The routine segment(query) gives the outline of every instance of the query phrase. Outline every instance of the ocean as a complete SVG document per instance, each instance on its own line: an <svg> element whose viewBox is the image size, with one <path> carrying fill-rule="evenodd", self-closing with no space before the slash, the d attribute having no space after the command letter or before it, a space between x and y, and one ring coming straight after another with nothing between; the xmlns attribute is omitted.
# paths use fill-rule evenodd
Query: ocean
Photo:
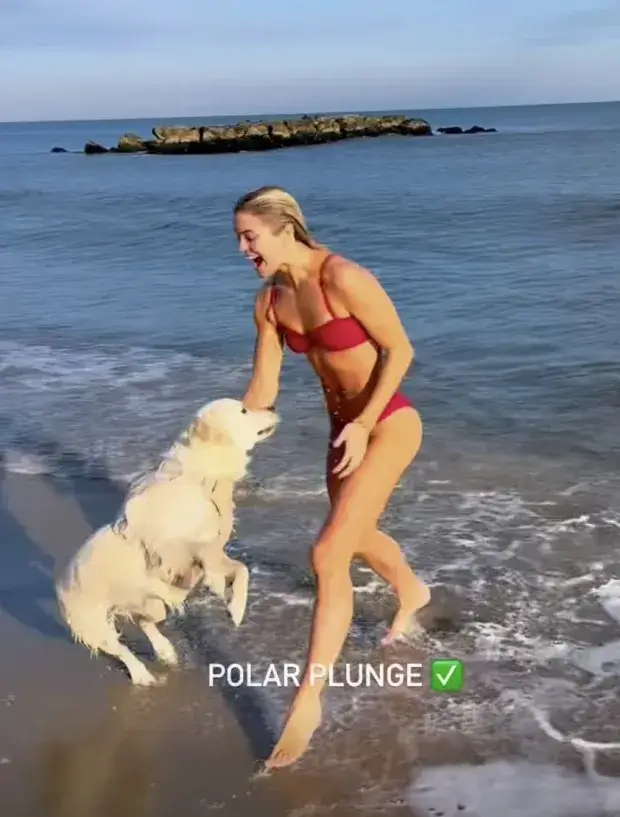
<svg viewBox="0 0 620 817"><path fill-rule="evenodd" d="M0 124L0 448L5 473L60 481L76 498L92 485L119 503L128 478L153 465L200 405L219 396L242 397L250 374L253 340L252 302L259 280L236 249L231 210L238 195L264 184L281 184L297 197L316 236L330 248L371 268L393 298L415 348L415 362L403 387L424 420L424 446L386 513L384 527L401 542L415 569L459 610L460 628L428 635L421 654L409 646L395 648L390 661L421 661L426 674L433 658L460 658L465 666L465 689L451 696L424 688L333 688L327 692L325 724L302 763L319 775L398 750L404 775L368 772L356 791L355 814L370 815L395 804L413 814L542 817L597 817L620 812L620 753L588 745L618 742L620 635L620 103L405 112L428 119L432 126L496 127L497 133L419 138L388 137L269 152L210 156L84 155L79 152L88 139L112 146L125 131L147 136L153 126L170 120ZM328 427L317 385L303 356L285 356L277 434L256 451L247 483L240 489L237 534L232 547L253 569L250 605L245 625L233 631L217 600L198 598L186 618L171 625L188 667L206 673L205 655L215 642L229 661L258 666L304 659L314 594L306 554L328 508L323 479ZM352 662L378 661L376 643L394 609L390 592L363 567L355 567L357 617L342 660ZM293 689L260 689L267 707L281 718ZM292 814L332 814L311 789ZM17 574L15 555L5 550L4 584ZM92 528L107 519L88 508ZM36 560L46 548L33 541L31 558ZM52 155L54 145L76 152ZM373 739L353 740L360 728Z"/></svg>

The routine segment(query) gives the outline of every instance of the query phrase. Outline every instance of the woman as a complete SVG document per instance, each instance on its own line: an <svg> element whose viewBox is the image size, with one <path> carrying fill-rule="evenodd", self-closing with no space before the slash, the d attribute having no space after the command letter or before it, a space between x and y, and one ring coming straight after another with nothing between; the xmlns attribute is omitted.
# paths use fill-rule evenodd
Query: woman
<svg viewBox="0 0 620 817"><path fill-rule="evenodd" d="M400 606L383 643L389 643L410 629L416 612L430 601L429 588L412 572L396 542L376 527L395 486L420 449L423 428L419 414L398 390L413 358L413 350L394 307L381 285L369 271L328 251L312 239L299 206L292 196L278 187L265 187L245 195L235 206L234 221L240 249L268 285L259 291L255 303L256 343L253 374L243 403L250 409L274 405L278 391L285 342L293 352L306 355L321 384L331 425L330 443L327 456L327 485L331 509L310 554L317 581L317 596L306 668L281 736L266 765L272 767L289 765L302 755L321 720L320 696L324 682L317 678L318 668L336 664L352 619L354 594L349 571L353 557L360 557L394 589Z"/></svg>

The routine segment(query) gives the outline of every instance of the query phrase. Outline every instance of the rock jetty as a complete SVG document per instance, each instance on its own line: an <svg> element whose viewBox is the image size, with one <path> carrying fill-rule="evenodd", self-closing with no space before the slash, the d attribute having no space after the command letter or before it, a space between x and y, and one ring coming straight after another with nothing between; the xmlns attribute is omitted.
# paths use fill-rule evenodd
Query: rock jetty
<svg viewBox="0 0 620 817"><path fill-rule="evenodd" d="M459 126L453 126L437 128L437 132L446 135L476 134L479 133L497 133L497 128L486 128L476 125L472 126L472 127L465 129Z"/></svg>
<svg viewBox="0 0 620 817"><path fill-rule="evenodd" d="M389 135L412 136L432 136L432 128L425 120L398 115L379 116L346 115L333 117L305 115L299 119L268 122L243 121L234 125L184 126L159 126L152 129L152 139L144 139L132 133L121 136L116 147L107 148L94 142L88 142L84 149L85 154L118 153L189 154L216 154L271 150L287 147L325 144L352 138L377 137Z"/></svg>

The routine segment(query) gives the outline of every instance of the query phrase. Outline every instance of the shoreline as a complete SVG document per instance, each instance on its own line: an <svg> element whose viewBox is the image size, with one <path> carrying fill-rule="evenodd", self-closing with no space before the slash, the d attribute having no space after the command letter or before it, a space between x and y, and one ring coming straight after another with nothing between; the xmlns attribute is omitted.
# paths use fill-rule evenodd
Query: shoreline
<svg viewBox="0 0 620 817"><path fill-rule="evenodd" d="M165 817L176 808L186 817L216 809L224 817L248 817L262 810L279 817L309 808L328 809L332 817L346 817L360 802L360 793L369 771L335 763L334 746L346 747L370 725L361 723L327 741L320 735L304 763L272 775L256 775L259 761L271 750L279 728L267 691L208 682L206 670L211 662L247 661L210 635L207 649L191 634L192 614L183 623L183 634L171 619L164 626L180 645L183 669L168 674L164 685L145 689L131 686L124 672L107 656L92 657L87 650L73 642L61 623L53 591L53 578L93 529L108 519L121 494L112 483L2 472L1 481L0 537L4 545L0 557L0 645L6 657L0 682L0 794L9 817ZM370 778L378 785L387 773L401 790L408 785L409 767L406 755L399 758L397 746L385 762L369 756ZM152 655L129 627L126 636L150 664ZM404 817L412 812L401 802L386 805L385 815ZM324 729L335 728L328 717Z"/></svg>
<svg viewBox="0 0 620 817"><path fill-rule="evenodd" d="M217 605L196 605L181 619L169 618L164 627L180 650L182 670L168 673L165 686L143 689L132 687L123 671L107 656L94 657L70 639L58 618L51 579L95 528L114 515L124 488L112 479L90 479L77 476L25 475L7 471L1 474L0 551L0 645L7 657L0 682L0 790L9 817L165 817L176 809L186 817L197 817L215 809L224 817L252 817L262 808L275 817L303 817L308 814L369 817L379 809L387 817L412 817L431 805L435 813L461 807L464 813L475 804L488 811L494 807L484 799L489 779L497 775L506 797L518 800L528 788L528 777L540 771L542 778L532 797L536 809L523 814L553 817L546 798L560 796L564 779L576 797L618 796L614 779L589 780L578 752L538 728L532 764L523 767L519 728L501 737L501 718L483 740L477 730L460 732L453 726L468 715L468 700L444 698L446 715L430 705L426 691L388 682L376 697L371 690L345 690L339 682L326 696L325 718L307 754L294 767L259 776L257 762L271 750L294 686L277 695L279 684L230 684L207 675L214 661L223 666L254 664L249 655L257 647L264 659L278 661L272 633L264 634L260 608L270 601L257 595L243 640L220 621ZM305 607L289 611L288 620L301 639L308 624ZM390 653L389 660L396 663L424 660L415 648L404 647ZM470 689L485 687L484 662L470 662ZM617 761L603 756L597 763L602 775L617 775ZM610 741L602 729L578 731L579 737ZM127 634L149 664L151 656L128 628ZM556 727L567 733L566 716L549 713ZM361 700L372 701L372 718L365 717ZM374 663L375 654L365 651L359 657ZM606 721L611 723L618 707L612 707ZM367 629L374 620L367 610ZM496 693L489 686L490 706ZM360 608L359 625L366 620Z"/></svg>

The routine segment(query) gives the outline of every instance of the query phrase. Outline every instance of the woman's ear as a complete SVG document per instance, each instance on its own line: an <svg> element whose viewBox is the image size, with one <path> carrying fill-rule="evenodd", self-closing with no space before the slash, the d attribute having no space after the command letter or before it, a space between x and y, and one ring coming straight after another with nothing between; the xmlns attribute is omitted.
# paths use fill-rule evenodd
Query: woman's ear
<svg viewBox="0 0 620 817"><path fill-rule="evenodd" d="M294 241L295 237L295 231L294 226L291 222L287 222L274 231L274 235L281 237L284 236L289 240Z"/></svg>

